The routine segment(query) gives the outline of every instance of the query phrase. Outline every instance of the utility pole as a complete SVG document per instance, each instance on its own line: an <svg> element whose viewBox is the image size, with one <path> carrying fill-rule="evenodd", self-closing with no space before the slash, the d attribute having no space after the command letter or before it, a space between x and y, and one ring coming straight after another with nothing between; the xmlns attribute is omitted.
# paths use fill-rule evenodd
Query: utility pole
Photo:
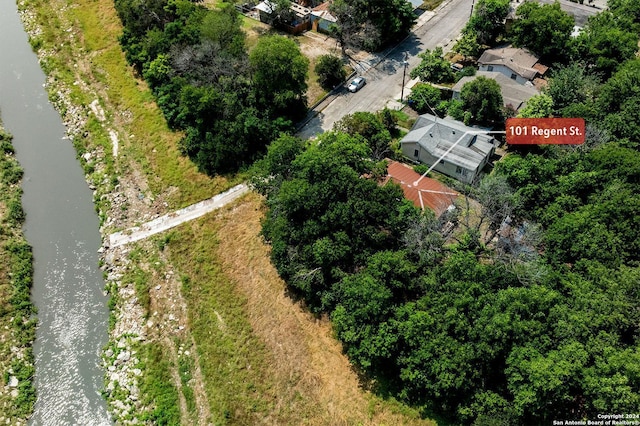
<svg viewBox="0 0 640 426"><path fill-rule="evenodd" d="M401 104L403 102L403 98L405 83L406 72L408 65L408 53L406 52L404 53L403 68L404 66L403 72L403 76L401 92L401 96L400 100Z"/></svg>
<svg viewBox="0 0 640 426"><path fill-rule="evenodd" d="M470 18L470 20L473 15L474 3L475 0L472 0L471 7Z"/></svg>

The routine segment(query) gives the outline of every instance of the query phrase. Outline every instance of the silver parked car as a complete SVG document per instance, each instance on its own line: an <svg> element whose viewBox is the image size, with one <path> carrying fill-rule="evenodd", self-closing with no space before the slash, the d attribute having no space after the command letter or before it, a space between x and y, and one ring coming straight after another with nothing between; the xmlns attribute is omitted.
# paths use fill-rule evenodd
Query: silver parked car
<svg viewBox="0 0 640 426"><path fill-rule="evenodd" d="M360 89L366 84L366 81L364 77L358 77L351 81L351 82L348 87L348 90L353 93L357 92Z"/></svg>

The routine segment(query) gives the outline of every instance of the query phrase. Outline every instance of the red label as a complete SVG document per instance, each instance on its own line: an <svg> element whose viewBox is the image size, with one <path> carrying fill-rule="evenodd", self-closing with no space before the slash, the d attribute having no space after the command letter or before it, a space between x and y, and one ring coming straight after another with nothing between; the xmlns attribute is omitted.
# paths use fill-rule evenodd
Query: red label
<svg viewBox="0 0 640 426"><path fill-rule="evenodd" d="M508 144L582 144L585 139L585 121L581 118L509 118L506 122L506 139Z"/></svg>

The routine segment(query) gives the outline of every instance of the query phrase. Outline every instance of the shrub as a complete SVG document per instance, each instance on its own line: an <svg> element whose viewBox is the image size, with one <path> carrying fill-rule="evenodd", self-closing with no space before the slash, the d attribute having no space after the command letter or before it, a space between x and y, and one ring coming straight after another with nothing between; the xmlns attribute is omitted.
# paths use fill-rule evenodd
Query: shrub
<svg viewBox="0 0 640 426"><path fill-rule="evenodd" d="M330 90L342 82L346 77L346 72L343 66L342 61L340 58L334 55L327 54L319 57L315 67L315 71L318 76L318 82L325 90Z"/></svg>

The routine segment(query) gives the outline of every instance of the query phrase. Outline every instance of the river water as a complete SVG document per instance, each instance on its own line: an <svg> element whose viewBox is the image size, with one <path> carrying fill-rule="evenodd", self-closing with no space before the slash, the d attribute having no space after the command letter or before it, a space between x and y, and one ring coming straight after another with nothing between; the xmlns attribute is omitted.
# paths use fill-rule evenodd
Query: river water
<svg viewBox="0 0 640 426"><path fill-rule="evenodd" d="M0 0L0 115L7 130L13 134L16 156L24 170L22 203L26 213L25 236L32 247L35 261L32 299L38 310L39 323L34 346L37 400L31 425L107 425L112 424L101 391L103 384L103 371L100 366L100 353L107 340L108 317L107 298L103 293L104 281L98 265L98 250L100 246L99 221L92 202L92 194L86 183L71 142L64 139L66 130L59 115L49 103L44 86L45 78L20 22L15 0Z"/></svg>

